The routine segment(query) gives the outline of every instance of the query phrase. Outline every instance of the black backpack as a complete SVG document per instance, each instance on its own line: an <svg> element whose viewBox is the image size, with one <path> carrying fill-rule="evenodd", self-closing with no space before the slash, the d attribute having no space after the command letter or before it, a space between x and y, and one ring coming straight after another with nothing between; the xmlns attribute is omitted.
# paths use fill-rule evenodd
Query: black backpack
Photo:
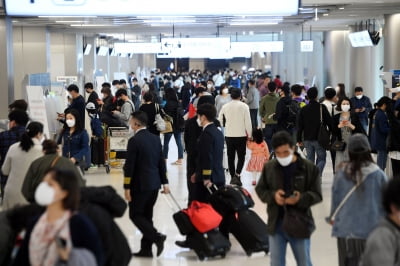
<svg viewBox="0 0 400 266"><path fill-rule="evenodd" d="M290 103L286 105L288 114L287 116L286 123L286 128L294 128L296 125L298 115L301 109L300 104L295 100L291 100L291 102Z"/></svg>

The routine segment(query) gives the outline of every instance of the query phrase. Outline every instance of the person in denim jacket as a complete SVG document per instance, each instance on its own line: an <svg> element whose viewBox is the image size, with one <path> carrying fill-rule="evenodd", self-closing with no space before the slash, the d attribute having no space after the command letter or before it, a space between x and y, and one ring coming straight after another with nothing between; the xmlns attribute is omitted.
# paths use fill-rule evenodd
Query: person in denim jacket
<svg viewBox="0 0 400 266"><path fill-rule="evenodd" d="M381 202L381 191L387 180L385 173L373 161L371 154L371 149L367 137L363 134L358 133L351 136L348 143L349 162L344 163L337 171L334 179L332 191L331 218L334 213L347 194L355 185L359 185L344 203L337 213L335 218L332 222L332 236L338 238L338 244L339 266L350 265L357 265L361 255L362 255L367 237L384 215L384 211Z"/></svg>
<svg viewBox="0 0 400 266"><path fill-rule="evenodd" d="M83 127L78 111L74 109L70 109L66 114L66 124L68 127L64 129L62 137L63 142L62 155L70 159L74 164L84 165L84 156L88 153L89 149L89 137L87 131Z"/></svg>

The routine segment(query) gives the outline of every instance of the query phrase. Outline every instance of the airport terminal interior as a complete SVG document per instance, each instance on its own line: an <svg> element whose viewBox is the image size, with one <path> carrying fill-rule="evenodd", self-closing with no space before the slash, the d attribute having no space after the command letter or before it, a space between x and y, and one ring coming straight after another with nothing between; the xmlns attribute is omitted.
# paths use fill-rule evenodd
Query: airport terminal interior
<svg viewBox="0 0 400 266"><path fill-rule="evenodd" d="M373 104L383 96L392 96L388 90L400 85L400 0L287 0L283 1L257 0L248 3L222 0L218 1L205 0L197 2L167 1L135 2L131 0L23 0L0 0L0 119L7 119L8 105L17 99L24 99L28 102L31 119L43 122L46 137L53 138L60 129L56 113L63 113L68 104L66 87L75 83L86 98L84 84L91 81L100 97L103 83L123 79L128 80L133 71L141 87L155 73L182 73L224 70L228 72L236 70L243 83L257 73L267 73L273 77L278 74L283 82L318 88L320 98L328 86L336 87L339 82L345 84L347 96L354 97L354 88L360 86ZM225 258L216 257L200 261L193 250L176 246L175 241L184 239L171 217L177 210L168 195L160 194L154 208L154 222L157 229L167 236L163 253L159 257L149 258L133 257L129 265L154 266L226 265L237 266L270 265L270 256L260 252L247 256L235 238L230 236L232 246ZM330 213L332 185L334 174L329 152L322 178L322 202L311 207L317 228L311 237L311 259L314 266L338 266L337 239L331 236L332 227L324 220ZM183 208L189 199L186 183L186 153L182 164L176 165L178 153L175 140L169 142L169 157L166 163L171 192ZM103 166L92 166L84 173L88 186L112 186L124 198L122 161L117 161L109 171ZM127 210L123 217L116 220L127 239L133 253L139 251L141 234L129 218ZM254 210L266 223L267 219L266 206L257 196L252 181L252 174L244 169L242 173L243 187L250 192L255 202ZM296 261L288 245L286 260L288 266L296 266ZM250 151L247 149L245 166L250 159ZM87 130L91 133L89 119L86 115ZM231 178L226 171L226 183Z"/></svg>

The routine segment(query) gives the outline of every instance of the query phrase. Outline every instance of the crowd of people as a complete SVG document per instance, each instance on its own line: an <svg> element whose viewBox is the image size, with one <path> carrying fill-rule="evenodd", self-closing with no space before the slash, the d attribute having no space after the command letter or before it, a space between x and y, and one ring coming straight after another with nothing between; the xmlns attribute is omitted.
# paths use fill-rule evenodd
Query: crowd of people
<svg viewBox="0 0 400 266"><path fill-rule="evenodd" d="M28 119L27 106L20 100L10 106L8 130L0 133L2 211L0 218L7 222L13 233L2 244L6 251L0 261L12 265L105 265L127 265L130 259L130 251L125 238L112 220L129 208L129 217L142 234L140 249L132 255L138 257L153 257L152 246L157 248L156 256L161 256L167 236L156 230L153 221L153 210L161 187L163 193L170 193L167 171L168 167L180 167L186 158L186 183L188 191L188 206L192 201L209 202L211 186L223 187L228 182L235 186L243 186L242 168L253 174L251 182L260 200L267 204L269 242L272 266L285 265L286 245L290 245L298 265L312 265L310 251L310 236L316 228L310 208L323 200L321 186L328 150L331 156L334 173L330 214L326 221L332 225L332 235L337 238L339 265L400 265L399 251L400 173L400 87L391 90L392 98L383 96L373 105L360 86L350 93L341 82L336 88L326 87L322 96L317 88L281 81L278 74L274 80L270 74L255 70L246 73L232 70L211 72L195 70L183 73L169 72L162 74L156 69L148 79L139 82L134 72L130 73L128 81L122 80L102 84L101 97L97 94L92 83L86 83L84 88L88 96L86 102L76 85L67 86L71 101L64 113L57 116L63 127L57 142L43 139L43 124ZM90 167L93 158L90 142L103 137L101 123L108 127L128 127L133 133L128 142L124 168L124 196L128 204L119 203L118 207L109 207L110 202L95 200L93 194L108 192L116 202L123 200L107 187L98 188L103 192L87 190L82 173ZM107 226L112 226L116 240L124 247L113 255L106 249L110 244L106 226L93 219L82 198L101 207L108 218ZM177 146L176 159L167 167L169 155L169 142L173 135ZM290 219L306 221L308 226L291 229ZM91 119L92 140L84 126L86 111ZM19 248L14 247L16 237L22 229L27 230ZM393 181L385 173L388 156L392 167ZM179 247L188 247L187 240L175 241ZM245 167L246 150L251 152L250 160ZM172 124L168 130L159 126L168 121ZM221 224L221 232L226 233L227 224ZM60 157L57 144L61 144Z"/></svg>

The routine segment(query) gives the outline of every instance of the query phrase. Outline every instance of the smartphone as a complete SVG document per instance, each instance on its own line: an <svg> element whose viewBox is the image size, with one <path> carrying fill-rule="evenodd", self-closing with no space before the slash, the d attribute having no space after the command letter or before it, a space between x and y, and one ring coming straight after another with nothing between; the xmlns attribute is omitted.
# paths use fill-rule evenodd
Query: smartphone
<svg viewBox="0 0 400 266"><path fill-rule="evenodd" d="M56 243L57 247L62 249L66 248L66 240L60 237L56 237Z"/></svg>

